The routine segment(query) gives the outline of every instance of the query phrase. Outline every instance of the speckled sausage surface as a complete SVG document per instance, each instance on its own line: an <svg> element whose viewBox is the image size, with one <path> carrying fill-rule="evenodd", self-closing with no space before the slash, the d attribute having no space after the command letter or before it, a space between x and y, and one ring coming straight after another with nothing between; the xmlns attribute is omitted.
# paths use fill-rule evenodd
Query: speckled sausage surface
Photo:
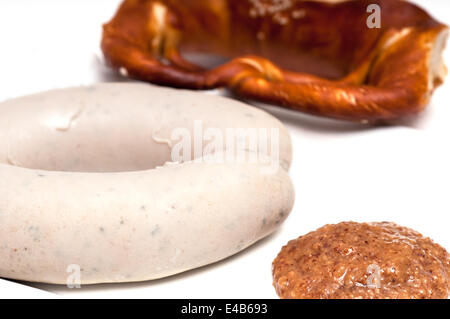
<svg viewBox="0 0 450 319"><path fill-rule="evenodd" d="M59 90L13 100L0 104L0 240L0 277L42 282L66 284L68 265L80 265L82 284L137 281L160 278L218 261L242 250L275 230L292 210L294 191L287 172L291 159L291 147L288 133L279 121L259 110L227 99L171 89L162 89L140 84L102 84L91 87ZM199 119L206 126L219 128L240 127L280 128L279 146L280 167L269 174L263 172L259 163L208 163L192 161L168 164L172 143L169 132L178 127L191 127L193 121Z"/></svg>

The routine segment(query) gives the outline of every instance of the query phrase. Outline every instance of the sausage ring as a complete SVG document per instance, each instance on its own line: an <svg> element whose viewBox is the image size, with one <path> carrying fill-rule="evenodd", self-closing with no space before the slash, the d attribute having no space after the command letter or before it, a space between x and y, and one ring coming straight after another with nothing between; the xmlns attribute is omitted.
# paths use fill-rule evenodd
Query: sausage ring
<svg viewBox="0 0 450 319"><path fill-rule="evenodd" d="M287 173L291 160L291 144L288 132L280 122L263 111L226 98L166 88L156 88L143 84L114 83L53 91L7 101L0 104L0 192L0 277L60 284L66 283L71 271L78 269L82 284L149 280L170 275L215 262L238 252L274 231L284 220L291 210L294 198L293 186ZM218 135L234 128L276 129L279 135L261 135L259 142L280 146L276 149L269 145L267 158L280 158L279 167L267 172L268 162L201 161L206 151L178 163L171 160L183 132L195 135L197 119L202 121L206 133L210 127ZM249 154L252 150L244 143L241 150ZM216 155L227 149L217 149Z"/></svg>

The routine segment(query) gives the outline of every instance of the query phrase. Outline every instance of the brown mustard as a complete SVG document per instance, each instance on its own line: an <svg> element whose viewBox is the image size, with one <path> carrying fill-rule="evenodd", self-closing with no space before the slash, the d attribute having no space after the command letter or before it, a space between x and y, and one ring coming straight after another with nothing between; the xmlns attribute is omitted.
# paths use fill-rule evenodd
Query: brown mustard
<svg viewBox="0 0 450 319"><path fill-rule="evenodd" d="M366 223L345 222L337 224L325 226L289 242L281 251L273 263L273 284L280 298L316 298L351 299L360 298L369 299L384 298L388 299L395 298L448 298L450 289L450 257L446 250L429 239L424 237L416 231L387 222L377 223Z"/></svg>

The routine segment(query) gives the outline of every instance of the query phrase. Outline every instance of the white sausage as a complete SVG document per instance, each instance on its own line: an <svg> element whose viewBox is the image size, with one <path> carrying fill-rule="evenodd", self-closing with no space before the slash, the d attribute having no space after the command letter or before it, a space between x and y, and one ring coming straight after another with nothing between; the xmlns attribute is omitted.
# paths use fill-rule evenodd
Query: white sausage
<svg viewBox="0 0 450 319"><path fill-rule="evenodd" d="M170 142L172 133L175 128L188 128L192 133L195 120L201 120L205 130L209 127L222 129L231 128L278 128L280 136L279 141L279 164L288 170L292 156L291 143L289 133L281 122L261 110L233 100L215 96L196 94L190 91L162 88L144 84L109 83L86 87L57 90L7 101L0 105L0 162L31 168L71 171L95 171L99 172L141 170L163 165L171 156Z"/></svg>
<svg viewBox="0 0 450 319"><path fill-rule="evenodd" d="M162 142L175 127L189 127L194 119L201 119L210 127L276 127L280 129L280 164L289 168L291 153L289 135L280 122L262 111L228 99L172 89L164 89L142 84L101 84L93 87L59 90L0 103L0 256L0 277L60 284L67 283L69 265L78 265L81 269L81 284L138 281L160 278L218 261L242 250L275 230L286 218L293 206L294 191L286 170L281 167L270 174L261 172L262 163L205 163L187 162L154 168L170 160L170 143Z"/></svg>

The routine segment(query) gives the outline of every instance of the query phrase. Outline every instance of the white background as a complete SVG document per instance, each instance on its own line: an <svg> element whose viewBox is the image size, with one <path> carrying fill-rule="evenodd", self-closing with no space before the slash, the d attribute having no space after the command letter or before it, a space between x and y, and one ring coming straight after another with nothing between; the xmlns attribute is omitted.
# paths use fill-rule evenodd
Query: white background
<svg viewBox="0 0 450 319"><path fill-rule="evenodd" d="M60 286L35 284L31 285L55 293L61 296L82 297L159 298L276 298L271 279L271 263L283 245L288 241L328 223L344 221L393 221L420 231L450 250L450 168L449 138L450 134L450 79L448 81L436 91L432 101L425 113L419 117L396 126L372 128L358 125L317 119L285 111L274 112L290 129L294 146L294 160L290 174L296 187L296 204L289 218L278 232L247 250L222 262L165 279L140 283L86 286L74 291ZM102 23L110 20L120 0L79 1L73 0L0 0L0 100L54 88L95 83L101 81L118 81L116 75L103 66L99 46ZM0 297L43 297L43 292L0 279ZM450 3L446 0L416 0L442 22L450 22ZM450 63L449 50L446 50L446 60Z"/></svg>

